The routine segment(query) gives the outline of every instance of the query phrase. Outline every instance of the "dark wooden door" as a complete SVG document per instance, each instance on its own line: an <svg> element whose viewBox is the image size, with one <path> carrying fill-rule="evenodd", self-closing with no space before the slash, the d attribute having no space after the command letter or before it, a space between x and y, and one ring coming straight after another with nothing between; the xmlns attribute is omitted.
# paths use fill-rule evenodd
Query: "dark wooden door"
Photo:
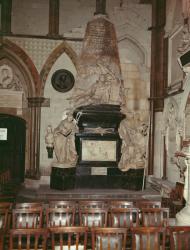
<svg viewBox="0 0 190 250"><path fill-rule="evenodd" d="M10 169L12 179L19 182L23 182L24 180L25 162L25 151L26 129L26 124L25 120L15 116L3 114L0 114L0 171L7 170L5 169ZM7 132L7 137L6 134L6 130Z"/></svg>

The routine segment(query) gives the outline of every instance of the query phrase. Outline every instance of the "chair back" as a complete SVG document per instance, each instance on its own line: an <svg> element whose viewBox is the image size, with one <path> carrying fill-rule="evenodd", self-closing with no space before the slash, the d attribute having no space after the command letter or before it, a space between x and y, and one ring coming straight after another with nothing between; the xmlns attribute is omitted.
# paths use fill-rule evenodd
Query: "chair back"
<svg viewBox="0 0 190 250"><path fill-rule="evenodd" d="M110 220L112 220L108 223L112 226L110 227L134 227L139 226L139 209L137 208L111 208L110 211Z"/></svg>
<svg viewBox="0 0 190 250"><path fill-rule="evenodd" d="M39 202L28 202L24 203L17 203L15 204L15 208L20 209L34 208L38 208L43 206L43 203Z"/></svg>
<svg viewBox="0 0 190 250"><path fill-rule="evenodd" d="M79 201L78 205L80 210L81 209L86 209L91 208L89 209L93 208L91 209L96 208L106 208L108 207L108 203L105 201L97 200L91 201L93 200L82 200L80 201Z"/></svg>
<svg viewBox="0 0 190 250"><path fill-rule="evenodd" d="M157 201L143 200L139 200L141 201L137 201L136 205L139 209L144 208L161 208L161 201Z"/></svg>
<svg viewBox="0 0 190 250"><path fill-rule="evenodd" d="M31 250L46 250L46 248L47 234L48 234L46 229L40 229L34 228L36 229L12 229L10 230L9 243L9 250L13 250L17 249L22 250Z"/></svg>
<svg viewBox="0 0 190 250"><path fill-rule="evenodd" d="M48 204L50 208L75 208L76 211L77 203L76 201L65 201L67 200L63 201L65 200L57 201L52 201L54 200L51 201L50 200Z"/></svg>
<svg viewBox="0 0 190 250"><path fill-rule="evenodd" d="M169 208L142 208L141 210L142 220L142 224L144 227L151 226L153 227L158 226L162 227L163 226L168 226L169 222Z"/></svg>
<svg viewBox="0 0 190 250"><path fill-rule="evenodd" d="M66 250L64 249L71 250L86 250L87 248L87 236L88 228L86 227L50 227L49 229L51 240L51 249L54 250L59 250L61 249Z"/></svg>
<svg viewBox="0 0 190 250"><path fill-rule="evenodd" d="M74 226L75 222L75 208L47 208L46 211L46 224L48 228L51 227L55 227Z"/></svg>
<svg viewBox="0 0 190 250"><path fill-rule="evenodd" d="M189 250L190 248L190 226L172 226L174 227L169 227L170 241L170 249L175 250Z"/></svg>
<svg viewBox="0 0 190 250"><path fill-rule="evenodd" d="M84 208L82 209L83 208L79 209L79 220L80 226L97 227L105 227L107 226L108 210L107 208Z"/></svg>
<svg viewBox="0 0 190 250"><path fill-rule="evenodd" d="M130 208L134 207L134 205L132 201L117 200L113 201L111 201L109 202L109 206L110 210L112 208Z"/></svg>
<svg viewBox="0 0 190 250"><path fill-rule="evenodd" d="M131 229L132 235L132 249L135 250L163 250L165 249L166 237L166 228L162 227L135 227Z"/></svg>
<svg viewBox="0 0 190 250"><path fill-rule="evenodd" d="M126 243L127 233L127 229L123 228L92 228L92 250L119 250L126 249Z"/></svg>
<svg viewBox="0 0 190 250"><path fill-rule="evenodd" d="M43 211L42 207L37 207L39 208L32 208L14 209L12 211L12 226L14 229L17 228L42 228L43 224Z"/></svg>

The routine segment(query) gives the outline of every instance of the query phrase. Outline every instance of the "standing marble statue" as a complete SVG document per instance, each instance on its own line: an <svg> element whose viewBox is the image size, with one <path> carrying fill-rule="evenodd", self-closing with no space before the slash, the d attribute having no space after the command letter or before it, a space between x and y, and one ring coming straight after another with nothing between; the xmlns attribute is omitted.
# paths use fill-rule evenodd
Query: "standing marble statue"
<svg viewBox="0 0 190 250"><path fill-rule="evenodd" d="M64 163L70 165L74 165L76 162L77 158L77 154L75 148L75 132L77 132L77 127L74 119L71 113L67 112L66 116L54 130L54 149L55 153L58 163Z"/></svg>
<svg viewBox="0 0 190 250"><path fill-rule="evenodd" d="M48 154L48 158L53 158L54 141L54 139L53 130L51 125L48 125L46 132L45 139L46 147Z"/></svg>

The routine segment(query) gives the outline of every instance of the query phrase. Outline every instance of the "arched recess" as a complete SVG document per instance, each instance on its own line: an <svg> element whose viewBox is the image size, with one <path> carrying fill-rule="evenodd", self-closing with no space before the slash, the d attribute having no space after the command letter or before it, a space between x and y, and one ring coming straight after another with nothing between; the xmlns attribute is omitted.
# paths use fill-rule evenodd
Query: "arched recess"
<svg viewBox="0 0 190 250"><path fill-rule="evenodd" d="M62 42L59 46L55 48L51 54L49 56L44 64L44 65L40 73L41 80L42 82L41 95L43 95L45 84L49 73L53 65L60 56L65 52L70 58L75 66L77 71L78 67L78 57L74 50L65 42Z"/></svg>
<svg viewBox="0 0 190 250"><path fill-rule="evenodd" d="M22 85L25 99L22 106L19 110L14 107L0 107L0 112L7 114L12 114L20 117L26 121L26 139L25 154L26 152L25 161L25 172L36 172L32 169L36 167L34 163L36 156L36 134L37 134L35 117L36 109L29 107L28 102L29 98L39 98L39 89L41 89L41 82L40 77L38 73L34 64L29 56L18 46L9 40L4 38L1 43L0 52L0 61L6 62L10 65L14 65L23 77Z"/></svg>
<svg viewBox="0 0 190 250"><path fill-rule="evenodd" d="M148 113L149 105L148 100L148 96L150 85L150 71L148 53L145 47L133 37L128 34L123 34L125 35L120 36L118 40L118 44L120 59L122 74L125 91L127 109L131 111L138 110L143 110Z"/></svg>
<svg viewBox="0 0 190 250"><path fill-rule="evenodd" d="M139 60L139 64L143 65L147 67L148 67L148 60L149 62L147 52L143 46L135 39L132 37L128 35L124 35L118 39L118 44L120 47L120 44L124 43L124 42L129 45L127 47L126 49L130 50L131 47L132 51L136 51L137 56L138 54Z"/></svg>
<svg viewBox="0 0 190 250"><path fill-rule="evenodd" d="M28 97L31 96L38 96L39 90L41 87L41 82L40 77L36 68L33 62L29 56L25 53L25 51L15 44L9 40L8 39L4 39L0 48L1 53L0 54L0 58L6 57L10 58L17 66L25 76L27 80L26 82L27 86L28 91L29 89Z"/></svg>

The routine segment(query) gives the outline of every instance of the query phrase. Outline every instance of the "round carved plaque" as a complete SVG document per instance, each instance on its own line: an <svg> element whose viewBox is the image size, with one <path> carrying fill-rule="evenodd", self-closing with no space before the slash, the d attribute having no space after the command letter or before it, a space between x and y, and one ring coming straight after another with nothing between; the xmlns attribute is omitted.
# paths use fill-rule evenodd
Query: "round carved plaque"
<svg viewBox="0 0 190 250"><path fill-rule="evenodd" d="M65 69L59 69L61 70L57 70L52 76L52 80L51 78L52 85L54 89L60 92L66 92L72 89L74 85L75 80L73 74L69 71Z"/></svg>

